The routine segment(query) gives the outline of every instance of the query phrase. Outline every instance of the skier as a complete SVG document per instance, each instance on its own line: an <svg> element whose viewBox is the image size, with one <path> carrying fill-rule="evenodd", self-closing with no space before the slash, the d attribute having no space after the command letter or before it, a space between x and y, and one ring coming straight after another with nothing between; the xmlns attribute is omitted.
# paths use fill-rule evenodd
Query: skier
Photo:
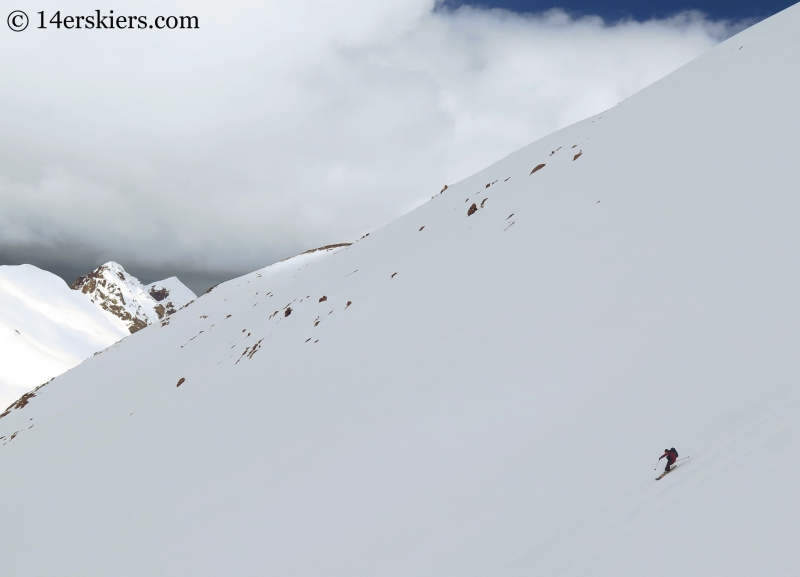
<svg viewBox="0 0 800 577"><path fill-rule="evenodd" d="M678 453L674 447L669 449L665 449L663 454L659 457L659 461L663 458L667 459L665 470L665 474L670 472L672 466L678 458Z"/></svg>

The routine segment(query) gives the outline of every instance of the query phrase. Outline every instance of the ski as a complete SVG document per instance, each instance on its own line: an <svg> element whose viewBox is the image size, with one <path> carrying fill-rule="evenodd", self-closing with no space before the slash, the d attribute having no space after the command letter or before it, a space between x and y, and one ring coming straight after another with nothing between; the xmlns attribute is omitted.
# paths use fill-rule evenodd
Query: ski
<svg viewBox="0 0 800 577"><path fill-rule="evenodd" d="M655 480L659 480L661 479L669 473L673 471L677 468L677 466L679 465L673 464L670 470L671 471L666 471L656 478Z"/></svg>

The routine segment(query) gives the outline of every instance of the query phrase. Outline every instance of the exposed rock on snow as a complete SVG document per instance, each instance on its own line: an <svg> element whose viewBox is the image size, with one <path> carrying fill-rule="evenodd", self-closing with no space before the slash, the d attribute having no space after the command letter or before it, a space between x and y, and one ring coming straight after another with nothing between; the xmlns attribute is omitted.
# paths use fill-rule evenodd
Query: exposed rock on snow
<svg viewBox="0 0 800 577"><path fill-rule="evenodd" d="M196 298L195 294L177 279L173 277L144 286L133 276L126 272L122 266L114 262L109 262L99 267L85 276L80 277L69 287L88 296L91 301L122 321L132 334L151 324L164 319Z"/></svg>

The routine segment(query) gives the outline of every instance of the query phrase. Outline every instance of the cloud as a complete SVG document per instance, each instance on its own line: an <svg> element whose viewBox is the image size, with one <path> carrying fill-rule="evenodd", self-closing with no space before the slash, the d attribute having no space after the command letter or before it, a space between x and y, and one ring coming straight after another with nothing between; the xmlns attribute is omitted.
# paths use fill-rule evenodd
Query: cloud
<svg viewBox="0 0 800 577"><path fill-rule="evenodd" d="M702 14L689 12L664 20L607 24L597 17L573 18L556 9L538 16L466 7L451 10L429 0L251 1L162 3L148 0L116 4L116 15L198 15L200 30L37 30L0 34L0 111L0 250L40 250L48 259L66 262L92 254L96 263L113 258L129 268L192 270L219 274L251 270L313 246L349 240L382 225L429 198L445 184L456 182L541 136L611 106L707 50L741 26L707 20ZM97 5L80 0L66 5L46 0L39 4L46 14L93 14Z"/></svg>

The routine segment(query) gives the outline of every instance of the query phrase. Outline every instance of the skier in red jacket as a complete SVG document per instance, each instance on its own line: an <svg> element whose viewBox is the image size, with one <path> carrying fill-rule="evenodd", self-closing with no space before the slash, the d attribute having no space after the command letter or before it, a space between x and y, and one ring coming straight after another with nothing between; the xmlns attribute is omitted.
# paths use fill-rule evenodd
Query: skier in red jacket
<svg viewBox="0 0 800 577"><path fill-rule="evenodd" d="M669 472L672 466L676 461L678 457L678 452L673 447L669 449L665 449L664 454L659 458L659 462L663 458L667 458L667 463L665 469L665 473Z"/></svg>

